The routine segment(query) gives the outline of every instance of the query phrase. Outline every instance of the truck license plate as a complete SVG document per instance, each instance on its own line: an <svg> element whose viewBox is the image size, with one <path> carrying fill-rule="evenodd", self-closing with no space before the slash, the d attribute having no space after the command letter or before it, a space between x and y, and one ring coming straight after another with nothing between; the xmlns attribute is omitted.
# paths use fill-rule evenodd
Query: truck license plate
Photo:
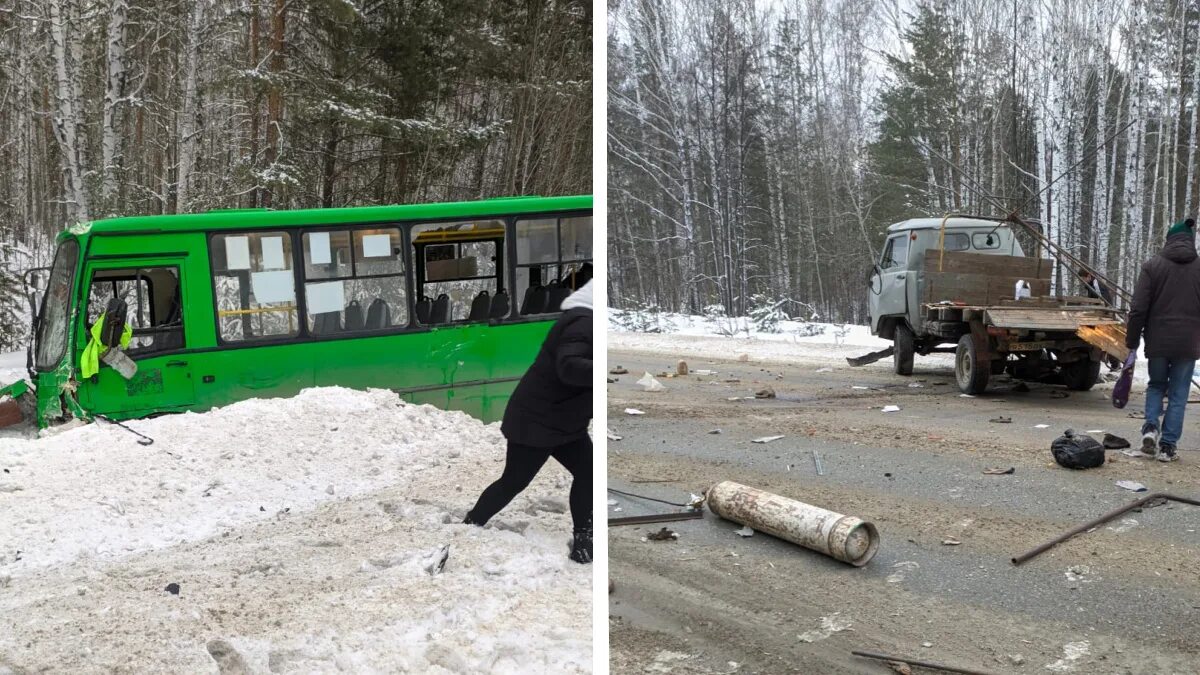
<svg viewBox="0 0 1200 675"><path fill-rule="evenodd" d="M1009 342L1006 349L1010 352L1027 351L1038 351L1044 349L1050 349L1055 347L1055 341L1033 341L1031 342Z"/></svg>

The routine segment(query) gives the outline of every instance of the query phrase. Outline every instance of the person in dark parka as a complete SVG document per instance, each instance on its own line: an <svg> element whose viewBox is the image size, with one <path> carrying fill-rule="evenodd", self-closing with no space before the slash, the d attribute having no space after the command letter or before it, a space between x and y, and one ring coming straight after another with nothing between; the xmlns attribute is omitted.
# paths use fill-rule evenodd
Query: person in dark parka
<svg viewBox="0 0 1200 675"><path fill-rule="evenodd" d="M1161 252L1143 264L1130 309L1126 334L1126 348L1136 350L1144 333L1149 379L1146 391L1144 423L1142 429L1144 451L1165 462L1177 460L1176 447L1181 436L1187 401L1196 360L1200 357L1200 263L1195 244L1195 221L1189 218L1174 225L1169 232ZM1164 395L1167 399L1165 414L1163 408Z"/></svg>
<svg viewBox="0 0 1200 675"><path fill-rule="evenodd" d="M508 442L505 468L500 478L484 490L463 522L482 526L526 488L548 459L552 456L574 476L569 500L574 529L570 558L581 563L590 563L592 554L592 444L588 429L592 413L592 283L590 280L562 302L564 312L549 332L533 364L521 379L508 403L501 427Z"/></svg>

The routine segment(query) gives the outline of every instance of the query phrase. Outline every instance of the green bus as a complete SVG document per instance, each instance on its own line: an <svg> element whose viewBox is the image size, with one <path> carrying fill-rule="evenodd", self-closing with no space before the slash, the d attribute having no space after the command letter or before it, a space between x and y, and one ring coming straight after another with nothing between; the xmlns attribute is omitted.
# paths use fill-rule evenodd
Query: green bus
<svg viewBox="0 0 1200 675"><path fill-rule="evenodd" d="M212 211L195 214L114 218L78 225L60 234L36 319L28 358L32 389L24 381L0 391L33 403L39 428L70 417L121 420L182 411L200 411L253 397L284 397L313 386L392 389L409 401L464 411L488 423L499 419L518 380L532 362L565 297L592 274L592 196L504 198L454 203L278 211L262 209ZM92 376L82 377L81 365L91 328L115 297L123 301L132 336L123 351L137 366L129 378L103 363Z"/></svg>

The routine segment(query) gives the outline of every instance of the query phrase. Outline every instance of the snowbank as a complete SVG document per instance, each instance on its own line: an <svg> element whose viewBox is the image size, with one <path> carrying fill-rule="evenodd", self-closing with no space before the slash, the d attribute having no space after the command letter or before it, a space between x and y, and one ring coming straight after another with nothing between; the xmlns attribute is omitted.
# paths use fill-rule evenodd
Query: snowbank
<svg viewBox="0 0 1200 675"><path fill-rule="evenodd" d="M125 429L102 423L47 431L35 440L0 439L0 671L11 663L29 670L89 654L78 666L96 668L107 649L118 659L134 631L88 641L87 633L26 648L40 632L77 618L75 592L62 599L61 616L52 608L63 578L90 588L88 615L117 607L129 622L148 621L137 633L154 632L160 620L151 620L165 596L160 578L147 595L114 588L107 579L147 565L168 577L212 575L212 587L236 586L241 564L271 578L282 569L288 583L235 592L226 602L243 603L256 596L269 616L295 615L308 629L281 631L269 622L222 632L249 665L309 672L345 669L361 672L590 672L590 568L566 559L570 528L565 502L570 476L553 463L497 520L509 530L460 525L462 514L501 469L505 446L498 429L460 413L403 403L393 392L320 387L283 400L249 400L202 414L184 414L130 422L129 426L156 440L147 448ZM172 608L163 620L183 632L121 667L137 670L212 670L210 622L198 622L195 634L188 632L189 617ZM287 595L325 580L346 585L347 602ZM447 543L451 551L444 573L430 576L427 563ZM330 558L319 566L306 558L319 555Z"/></svg>
<svg viewBox="0 0 1200 675"><path fill-rule="evenodd" d="M669 354L683 357L729 359L744 353L755 362L791 363L798 362L846 366L845 358L883 349L891 345L890 341L873 336L867 326L810 322L780 321L776 327L778 332L757 331L747 318L723 319L668 313L650 314L610 310L608 343L609 349ZM926 362L952 366L952 360L944 355L930 355ZM891 359L880 362L890 369ZM868 367L883 367L878 363Z"/></svg>

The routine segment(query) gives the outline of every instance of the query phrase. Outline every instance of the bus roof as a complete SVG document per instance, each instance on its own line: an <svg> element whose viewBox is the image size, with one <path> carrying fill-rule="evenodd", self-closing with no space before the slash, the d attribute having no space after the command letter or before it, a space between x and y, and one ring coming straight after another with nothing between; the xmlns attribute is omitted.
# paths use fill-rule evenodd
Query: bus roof
<svg viewBox="0 0 1200 675"><path fill-rule="evenodd" d="M591 195L554 197L509 197L461 202L290 210L250 209L213 210L192 214L134 216L103 219L72 227L60 235L60 239L70 235L165 232L273 227L323 226L359 223L463 218L467 219L544 211L548 212L591 209L593 200Z"/></svg>
<svg viewBox="0 0 1200 675"><path fill-rule="evenodd" d="M971 228L983 228L992 229L998 227L1008 227L1007 223L999 218L995 219L952 217L946 221L946 227L958 229ZM901 231L931 229L941 229L943 218L937 217L931 218L916 218L893 224L886 229L889 233Z"/></svg>

